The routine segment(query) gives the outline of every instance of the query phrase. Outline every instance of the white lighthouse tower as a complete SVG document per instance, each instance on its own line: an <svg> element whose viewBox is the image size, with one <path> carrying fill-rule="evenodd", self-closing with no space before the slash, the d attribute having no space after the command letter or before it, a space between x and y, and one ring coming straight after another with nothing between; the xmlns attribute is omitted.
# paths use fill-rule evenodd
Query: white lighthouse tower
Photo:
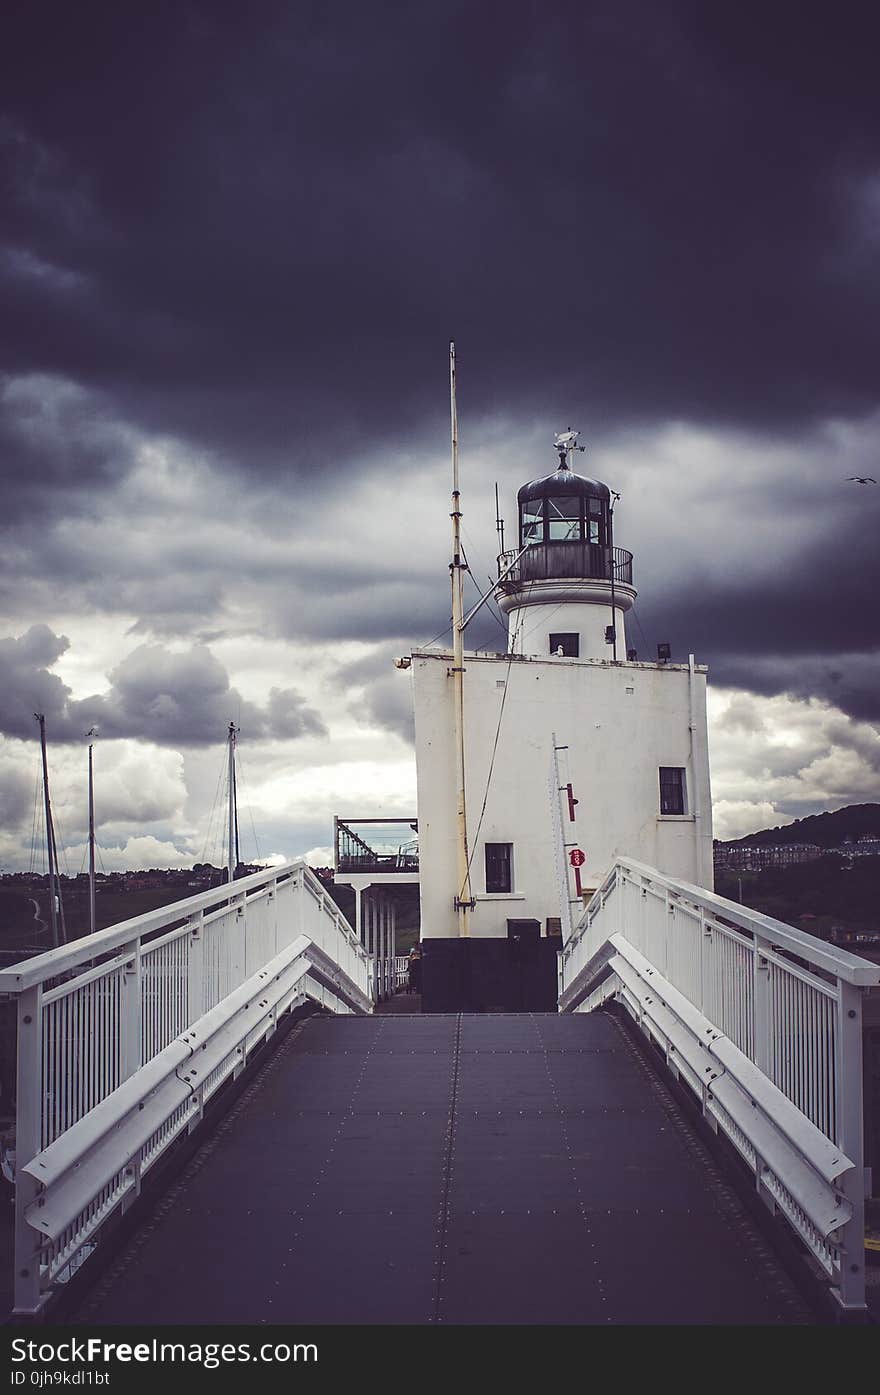
<svg viewBox="0 0 880 1395"><path fill-rule="evenodd" d="M614 544L616 494L605 484L573 471L578 432L569 430L556 437L557 469L518 489L518 546L500 557L495 600L508 619L509 635L506 653L469 652L460 645L418 650L397 664L412 668L416 735L422 955L423 1011L552 1010L556 1002L556 953L567 928L618 856L629 856L687 882L712 886L712 836L707 743L705 666L664 655L647 662L626 646L625 622L635 600L631 554ZM576 877L568 859L575 848L579 865Z"/></svg>
<svg viewBox="0 0 880 1395"><path fill-rule="evenodd" d="M560 465L554 473L523 485L518 491L519 547L499 560L500 564L514 563L495 595L500 609L509 617L509 648L517 654L617 661L626 656L625 617L637 594L632 585L632 554L613 546L613 508L617 497L604 483L575 474L569 465L572 454L585 448L577 445L578 432L570 429L555 438Z"/></svg>

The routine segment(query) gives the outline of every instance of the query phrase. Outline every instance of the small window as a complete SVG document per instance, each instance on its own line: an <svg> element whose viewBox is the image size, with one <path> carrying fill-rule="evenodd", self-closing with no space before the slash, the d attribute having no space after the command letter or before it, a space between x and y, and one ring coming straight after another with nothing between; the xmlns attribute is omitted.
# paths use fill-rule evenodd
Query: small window
<svg viewBox="0 0 880 1395"><path fill-rule="evenodd" d="M672 767L659 767L660 791L660 815L684 815L686 811L686 791L685 772L684 768Z"/></svg>
<svg viewBox="0 0 880 1395"><path fill-rule="evenodd" d="M551 633L549 637L549 651L551 655L556 656L560 654L566 657L579 657L579 633Z"/></svg>
<svg viewBox="0 0 880 1395"><path fill-rule="evenodd" d="M544 499L536 499L524 502L521 509L521 546L531 543L542 542L544 525L543 521L544 509Z"/></svg>
<svg viewBox="0 0 880 1395"><path fill-rule="evenodd" d="M485 850L486 892L499 894L510 893L512 889L512 843L486 843Z"/></svg>
<svg viewBox="0 0 880 1395"><path fill-rule="evenodd" d="M549 522L549 541L566 541L579 540L583 537L581 517L581 501L578 495L547 499L547 515Z"/></svg>

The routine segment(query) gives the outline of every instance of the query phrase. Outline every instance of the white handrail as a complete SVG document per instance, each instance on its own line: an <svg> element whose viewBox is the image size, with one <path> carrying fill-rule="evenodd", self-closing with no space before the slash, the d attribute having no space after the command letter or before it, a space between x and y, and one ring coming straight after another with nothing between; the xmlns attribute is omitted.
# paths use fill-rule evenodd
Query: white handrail
<svg viewBox="0 0 880 1395"><path fill-rule="evenodd" d="M589 903L575 929L566 951L575 945L588 929L591 921L591 914L600 908L603 894L615 885L620 867L649 878L653 884L666 889L675 896L724 919L751 933L758 931L767 943L787 952L796 954L836 977L850 983L869 986L878 982L878 967L842 948L831 945L790 925L721 897L715 893L683 881L679 881L635 860L621 857L614 863Z"/></svg>
<svg viewBox="0 0 880 1395"><path fill-rule="evenodd" d="M846 1309L864 1308L864 1181L862 1124L861 999L863 990L880 983L880 967L779 921L627 858L618 858L598 888L561 954L560 1011L591 1010L616 995L665 1053L670 1068L696 1092L711 1127L722 1129L754 1170L759 1192L769 1205L782 1212L829 1275L835 1295Z"/></svg>
<svg viewBox="0 0 880 1395"><path fill-rule="evenodd" d="M305 860L299 859L131 919L1 971L0 989L18 1000L15 1312L35 1314L73 1258L92 1242L106 1220L139 1192L141 1175L182 1130L199 1122L204 1103L228 1075L241 1069L249 1050L273 1031L278 1014L310 998L335 1012L371 1012L374 998L374 962ZM163 1076L161 1109L154 1077L197 1031L215 1036L202 1053L197 1080L190 1065L185 1083ZM118 1110L132 1097L140 1117L125 1136L140 1139L134 1153L111 1174L106 1170L124 1143ZM72 1170L49 1210L45 1192L56 1160L73 1156ZM95 1147L95 1130L109 1117L111 1141L85 1166ZM256 987L272 980L258 1003L239 1009ZM44 1224L52 1211L51 1234Z"/></svg>

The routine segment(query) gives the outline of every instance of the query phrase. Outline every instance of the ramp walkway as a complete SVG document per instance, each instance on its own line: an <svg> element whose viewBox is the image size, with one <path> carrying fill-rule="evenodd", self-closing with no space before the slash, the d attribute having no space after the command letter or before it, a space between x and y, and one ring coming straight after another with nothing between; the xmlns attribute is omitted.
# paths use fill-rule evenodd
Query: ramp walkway
<svg viewBox="0 0 880 1395"><path fill-rule="evenodd" d="M396 1014L311 1018L292 1031L70 1321L114 1324L253 1323L286 1324L796 1324L816 1321L742 1204L719 1173L650 1060L615 1016L606 1012L566 1015L423 1016Z"/></svg>

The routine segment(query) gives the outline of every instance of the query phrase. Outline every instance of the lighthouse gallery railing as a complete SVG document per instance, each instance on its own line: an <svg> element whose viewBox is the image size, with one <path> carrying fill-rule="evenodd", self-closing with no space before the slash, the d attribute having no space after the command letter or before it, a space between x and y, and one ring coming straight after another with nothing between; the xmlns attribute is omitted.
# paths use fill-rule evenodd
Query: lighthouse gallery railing
<svg viewBox="0 0 880 1395"><path fill-rule="evenodd" d="M599 887L561 955L560 1010L588 1011L614 996L622 1001L648 1036L662 1048L671 1071L695 1092L709 1126L727 1136L753 1171L759 1193L771 1210L782 1212L826 1274L842 1307L855 1311L864 1308L864 1178L862 1125L861 998L863 989L880 983L880 967L798 930L633 861L620 858Z"/></svg>
<svg viewBox="0 0 880 1395"><path fill-rule="evenodd" d="M300 859L129 920L0 972L0 992L16 995L18 1006L16 1171L15 1311L33 1314L94 1243L107 1219L128 1207L140 1192L142 1177L175 1140L198 1125L207 1102L223 1082L241 1072L252 1049L273 1034L279 1016L309 998L338 1013L370 1012L374 965L350 926L308 866Z"/></svg>

